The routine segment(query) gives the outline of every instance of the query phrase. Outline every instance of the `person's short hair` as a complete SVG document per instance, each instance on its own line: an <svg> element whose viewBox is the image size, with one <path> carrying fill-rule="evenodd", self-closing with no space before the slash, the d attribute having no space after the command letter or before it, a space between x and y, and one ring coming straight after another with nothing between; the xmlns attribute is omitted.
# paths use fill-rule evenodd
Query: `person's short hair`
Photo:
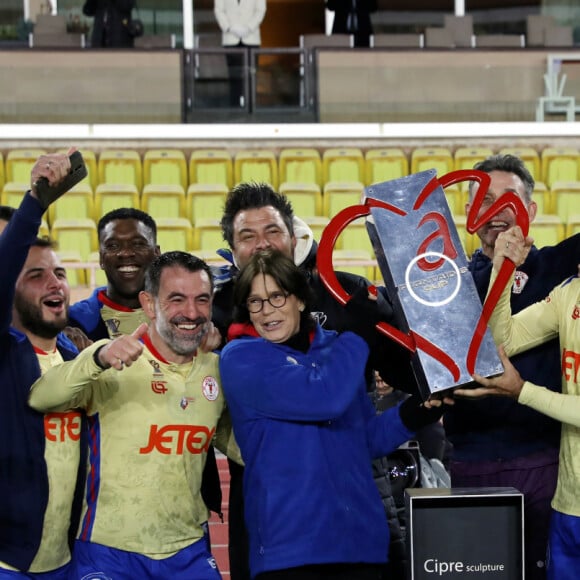
<svg viewBox="0 0 580 580"><path fill-rule="evenodd" d="M313 296L305 274L299 267L295 265L294 261L276 249L269 249L253 254L247 264L241 270L234 284L233 299L235 308L234 319L238 322L248 322L250 318L247 306L247 300L250 294L253 281L256 276L271 276L281 289L295 296L304 303L305 308L301 315L303 321L312 321L310 314Z"/></svg>
<svg viewBox="0 0 580 580"><path fill-rule="evenodd" d="M16 208L10 206L4 205L0 205L0 220L4 221L9 222L16 211Z"/></svg>
<svg viewBox="0 0 580 580"><path fill-rule="evenodd" d="M525 202L530 204L535 184L534 179L521 158L511 154L497 154L489 157L482 161L475 164L474 169L490 174L493 171L500 171L514 174L520 178L524 185ZM476 182L470 180L469 187L469 199L472 200L474 195L474 187Z"/></svg>
<svg viewBox="0 0 580 580"><path fill-rule="evenodd" d="M48 237L45 236L41 237L36 237L34 241L31 243L31 247L49 248L56 251L57 247L56 242Z"/></svg>
<svg viewBox="0 0 580 580"><path fill-rule="evenodd" d="M229 192L225 202L224 211L220 224L222 229L223 238L232 249L234 246L234 238L233 223L236 216L240 211L271 206L279 212L290 234L293 235L293 220L294 214L291 203L288 200L285 195L275 192L270 185L263 183L242 183L236 186Z"/></svg>
<svg viewBox="0 0 580 580"><path fill-rule="evenodd" d="M155 220L147 213L135 208L118 208L109 212L101 217L98 223L97 228L99 240L104 229L108 223L117 220L123 220L132 219L143 223L146 227L150 229L153 235L154 242L156 243L157 235L157 228Z"/></svg>
<svg viewBox="0 0 580 580"><path fill-rule="evenodd" d="M156 256L149 266L145 276L144 290L157 298L159 291L161 275L164 269L171 267L180 267L190 272L205 271L208 275L211 288L211 293L213 293L214 286L213 277L210 268L205 261L191 254L181 251L169 251Z"/></svg>

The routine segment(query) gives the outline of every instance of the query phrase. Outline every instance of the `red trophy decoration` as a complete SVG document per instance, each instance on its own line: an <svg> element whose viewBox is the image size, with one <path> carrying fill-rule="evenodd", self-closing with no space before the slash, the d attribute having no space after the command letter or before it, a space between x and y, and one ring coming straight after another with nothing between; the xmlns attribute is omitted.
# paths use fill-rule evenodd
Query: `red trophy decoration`
<svg viewBox="0 0 580 580"><path fill-rule="evenodd" d="M344 228L355 219L366 216L366 225L385 284L387 293L394 306L400 329L381 321L376 329L413 352L412 362L422 396L426 398L434 393L471 383L474 371L483 376L494 376L504 371L486 323L514 269L514 264L506 259L483 308L467 265L467 260L448 206L443 188L464 181L475 181L480 184L466 222L466 230L471 234L507 206L514 212L518 224L526 236L529 228L526 207L514 193L505 194L478 218L490 179L487 174L476 170L462 170L449 173L438 179L435 170L428 170L399 179L374 185L365 189L361 205L348 207L337 214L325 229L320 242L317 260L321 278L329 290L340 303L344 304L351 298L338 282L332 266L332 252L337 239Z"/></svg>

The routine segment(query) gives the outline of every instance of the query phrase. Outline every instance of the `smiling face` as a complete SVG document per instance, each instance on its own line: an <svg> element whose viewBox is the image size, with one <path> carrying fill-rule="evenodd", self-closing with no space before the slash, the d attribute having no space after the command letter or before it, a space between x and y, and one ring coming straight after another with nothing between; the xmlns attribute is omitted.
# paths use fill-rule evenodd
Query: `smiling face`
<svg viewBox="0 0 580 580"><path fill-rule="evenodd" d="M479 212L478 217L482 214L503 195L509 192L516 194L522 201L527 208L530 222L535 218L537 207L534 201L526 202L525 187L521 179L515 173L494 170L489 173L491 181ZM483 253L492 260L495 242L499 234L516 225L516 219L514 213L509 209L503 209L477 230L477 234L481 241ZM469 202L466 206L466 214L472 209ZM474 196L477 191L478 185L474 189Z"/></svg>
<svg viewBox="0 0 580 580"><path fill-rule="evenodd" d="M253 280L247 302L254 300L264 300L261 311L249 314L251 321L259 335L269 341L276 343L285 342L299 331L301 312L304 308L304 304L293 294L287 295L284 305L278 308L273 307L266 299L281 294L287 294L270 275L258 274Z"/></svg>
<svg viewBox="0 0 580 580"><path fill-rule="evenodd" d="M108 283L107 294L110 299L119 304L131 308L139 308L139 292L143 289L145 272L150 263L159 253L159 249L155 242L153 233L150 228L140 221L135 219L118 219L107 223L100 234L100 264L106 275Z"/></svg>
<svg viewBox="0 0 580 580"><path fill-rule="evenodd" d="M268 249L276 249L292 259L296 241L295 237L290 235L287 227L278 210L271 206L265 206L258 208L242 210L237 213L233 221L233 253L239 268L243 268L254 253Z"/></svg>
<svg viewBox="0 0 580 580"><path fill-rule="evenodd" d="M207 331L211 316L212 287L210 279L206 271L202 270L191 272L179 266L171 266L163 269L160 276L158 297L142 291L140 298L144 311L153 323L150 327L150 337L155 347L166 360L182 364L191 360Z"/></svg>
<svg viewBox="0 0 580 580"><path fill-rule="evenodd" d="M66 276L66 272L54 251L49 247L32 246L24 266L16 282L13 312L13 326L25 333L34 345L49 351L47 344L40 344L38 339L52 343L57 335L66 325L67 321L70 292Z"/></svg>

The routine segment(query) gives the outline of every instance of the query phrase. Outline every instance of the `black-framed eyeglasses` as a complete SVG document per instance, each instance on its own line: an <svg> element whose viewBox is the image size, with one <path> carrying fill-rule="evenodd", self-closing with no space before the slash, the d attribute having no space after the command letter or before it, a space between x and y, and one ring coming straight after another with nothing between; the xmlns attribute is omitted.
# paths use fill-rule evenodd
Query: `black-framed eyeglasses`
<svg viewBox="0 0 580 580"><path fill-rule="evenodd" d="M278 309L284 306L289 295L288 293L282 292L274 292L265 299L263 299L256 297L252 297L247 300L246 304L247 308L250 313L259 313L263 308L265 302L267 302L273 307Z"/></svg>

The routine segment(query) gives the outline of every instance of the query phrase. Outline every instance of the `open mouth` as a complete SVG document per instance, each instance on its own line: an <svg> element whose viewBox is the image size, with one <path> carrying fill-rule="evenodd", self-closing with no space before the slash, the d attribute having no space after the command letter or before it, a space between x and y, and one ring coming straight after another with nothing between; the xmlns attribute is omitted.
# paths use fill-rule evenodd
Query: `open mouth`
<svg viewBox="0 0 580 580"><path fill-rule="evenodd" d="M42 301L42 304L52 312L58 314L64 311L65 307L65 299L60 296L52 296Z"/></svg>
<svg viewBox="0 0 580 580"><path fill-rule="evenodd" d="M492 221L490 221L487 225L488 229L493 230L498 230L503 231L507 230L510 226L509 225L506 221L496 220Z"/></svg>
<svg viewBox="0 0 580 580"><path fill-rule="evenodd" d="M282 322L283 321L275 320L277 321L272 321L264 323L262 326L268 330L274 330L281 326Z"/></svg>
<svg viewBox="0 0 580 580"><path fill-rule="evenodd" d="M117 270L120 274L125 275L131 276L140 271L140 267L136 265L125 265L117 268Z"/></svg>

